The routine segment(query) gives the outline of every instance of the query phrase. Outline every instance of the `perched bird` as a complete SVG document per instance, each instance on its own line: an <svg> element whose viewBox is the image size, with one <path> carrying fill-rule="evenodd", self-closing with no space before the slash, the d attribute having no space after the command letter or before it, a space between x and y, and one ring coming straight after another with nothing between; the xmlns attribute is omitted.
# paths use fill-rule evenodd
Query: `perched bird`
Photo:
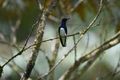
<svg viewBox="0 0 120 80"><path fill-rule="evenodd" d="M65 47L66 47L66 40L67 32L67 28L66 23L69 18L63 18L60 25L59 29L58 29L60 41L62 46Z"/></svg>

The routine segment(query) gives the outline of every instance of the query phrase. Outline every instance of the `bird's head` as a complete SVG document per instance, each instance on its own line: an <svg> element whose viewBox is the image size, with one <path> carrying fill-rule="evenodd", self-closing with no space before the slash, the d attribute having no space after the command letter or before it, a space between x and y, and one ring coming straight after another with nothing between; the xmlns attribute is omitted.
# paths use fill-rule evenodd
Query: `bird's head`
<svg viewBox="0 0 120 80"><path fill-rule="evenodd" d="M71 18L64 18L63 17L62 22L65 22Z"/></svg>

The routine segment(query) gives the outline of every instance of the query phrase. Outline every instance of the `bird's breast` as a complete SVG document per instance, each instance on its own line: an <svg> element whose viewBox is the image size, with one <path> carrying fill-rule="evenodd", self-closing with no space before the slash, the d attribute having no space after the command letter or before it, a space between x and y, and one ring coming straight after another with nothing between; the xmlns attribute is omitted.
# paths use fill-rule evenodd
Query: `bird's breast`
<svg viewBox="0 0 120 80"><path fill-rule="evenodd" d="M60 28L60 35L62 36L66 36L66 33L64 28Z"/></svg>

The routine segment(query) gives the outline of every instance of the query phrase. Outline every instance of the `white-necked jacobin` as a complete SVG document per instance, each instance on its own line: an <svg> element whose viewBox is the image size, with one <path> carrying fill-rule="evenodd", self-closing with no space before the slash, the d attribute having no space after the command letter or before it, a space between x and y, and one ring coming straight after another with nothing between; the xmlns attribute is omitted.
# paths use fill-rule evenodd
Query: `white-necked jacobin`
<svg viewBox="0 0 120 80"><path fill-rule="evenodd" d="M67 28L66 23L69 18L63 18L60 25L59 29L58 29L60 41L62 46L65 47L66 47L66 40L67 32Z"/></svg>

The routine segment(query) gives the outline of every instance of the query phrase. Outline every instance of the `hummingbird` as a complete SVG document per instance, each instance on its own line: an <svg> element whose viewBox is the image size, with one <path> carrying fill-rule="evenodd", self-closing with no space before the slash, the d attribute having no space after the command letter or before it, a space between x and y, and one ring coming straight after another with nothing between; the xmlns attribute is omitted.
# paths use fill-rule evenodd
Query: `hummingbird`
<svg viewBox="0 0 120 80"><path fill-rule="evenodd" d="M61 21L58 31L59 35L59 38L62 46L65 47L66 47L66 43L67 33L67 28L66 23L69 18L63 18Z"/></svg>

